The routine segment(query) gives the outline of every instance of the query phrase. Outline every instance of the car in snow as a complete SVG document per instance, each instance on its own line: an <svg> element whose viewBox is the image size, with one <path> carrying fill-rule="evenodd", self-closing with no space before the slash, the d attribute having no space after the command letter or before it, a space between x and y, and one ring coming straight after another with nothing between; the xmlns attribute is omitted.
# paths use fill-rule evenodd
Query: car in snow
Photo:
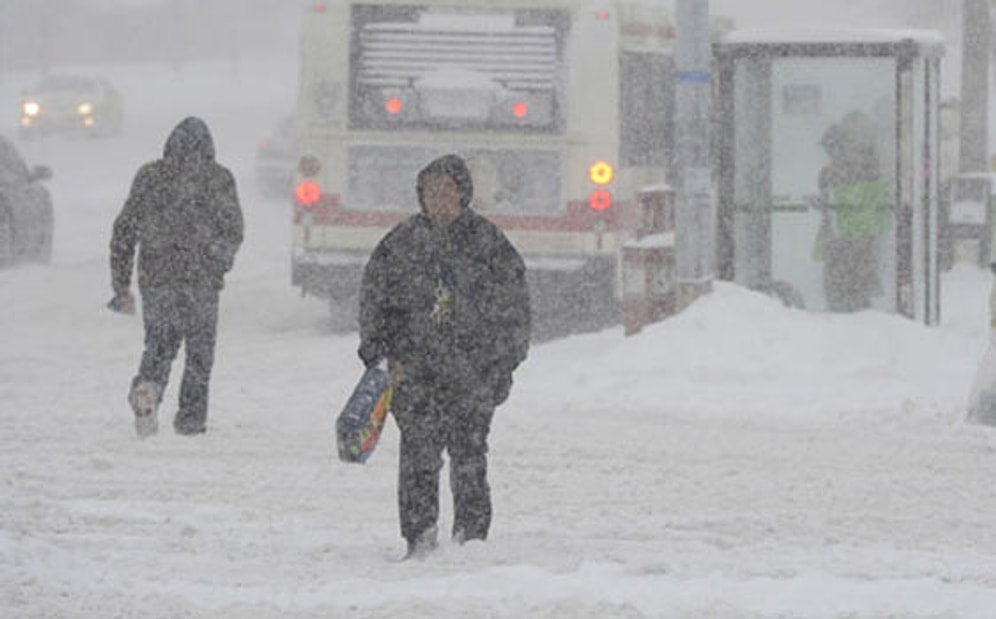
<svg viewBox="0 0 996 619"><path fill-rule="evenodd" d="M122 97L110 82L103 78L72 75L52 75L44 78L34 87L22 94L20 106L20 129L22 138L29 138L52 133L68 133L104 137L119 134L123 123L123 112Z"/></svg>
<svg viewBox="0 0 996 619"><path fill-rule="evenodd" d="M24 259L48 262L51 256L54 222L53 209L50 194L42 182L52 177L50 167L39 165L29 167L11 141L0 135L0 268Z"/></svg>
<svg viewBox="0 0 996 619"><path fill-rule="evenodd" d="M257 183L262 193L267 196L285 198L291 195L297 161L297 138L294 117L284 117L277 125L268 137L261 141L257 150L255 162L255 171Z"/></svg>

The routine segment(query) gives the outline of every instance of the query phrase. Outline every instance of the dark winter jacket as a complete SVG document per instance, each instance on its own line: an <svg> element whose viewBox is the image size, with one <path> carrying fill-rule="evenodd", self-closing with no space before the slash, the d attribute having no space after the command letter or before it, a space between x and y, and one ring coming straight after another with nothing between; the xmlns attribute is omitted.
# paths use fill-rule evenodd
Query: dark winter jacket
<svg viewBox="0 0 996 619"><path fill-rule="evenodd" d="M496 404L505 398L513 370L525 359L529 345L530 311L524 264L515 248L495 225L469 208L474 190L464 161L452 155L435 161L419 174L417 188L422 203L422 182L428 173L443 171L453 177L461 191L463 212L448 228L436 228L424 211L400 223L381 240L366 266L361 292L360 314L361 340L359 355L369 367L385 358L403 363L405 377L419 384L446 385L459 390L488 380L497 389Z"/></svg>
<svg viewBox="0 0 996 619"><path fill-rule="evenodd" d="M190 117L185 119L172 131L165 144L163 157L142 167L135 176L129 195L121 212L115 220L111 242L111 270L114 291L120 295L130 288L136 243L138 247L138 281L140 289L177 285L222 288L225 273L230 270L243 237L243 218L232 173L216 162L212 137L206 124L198 118Z"/></svg>

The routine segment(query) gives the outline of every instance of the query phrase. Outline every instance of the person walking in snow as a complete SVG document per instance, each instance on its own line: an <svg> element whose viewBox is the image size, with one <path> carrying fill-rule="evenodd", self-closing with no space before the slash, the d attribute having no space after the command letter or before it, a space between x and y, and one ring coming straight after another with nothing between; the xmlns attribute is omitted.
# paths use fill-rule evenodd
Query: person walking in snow
<svg viewBox="0 0 996 619"><path fill-rule="evenodd" d="M996 426L996 278L990 290L989 303L989 343L976 371L969 397L967 422L991 426ZM990 264L991 272L996 276L996 261Z"/></svg>
<svg viewBox="0 0 996 619"><path fill-rule="evenodd" d="M407 542L407 557L421 557L436 546L439 505L439 479L444 449L449 454L450 482L454 503L453 540L459 543L487 538L493 511L487 477L488 435L495 408L508 398L514 369L527 357L531 321L524 260L497 226L470 208L474 188L468 167L459 156L447 155L430 163L417 176L416 189L421 211L397 225L379 242L366 266L361 287L359 355L368 368L386 360L394 389L391 411L401 432L398 496L401 534Z"/></svg>
<svg viewBox="0 0 996 619"><path fill-rule="evenodd" d="M163 157L145 165L136 173L128 198L115 221L110 246L110 264L114 296L107 306L116 311L134 313L134 299L130 291L136 246L138 250L138 280L145 333L144 352L128 398L135 417L136 431L143 437L158 432L157 413L173 362L182 342L186 355L174 428L179 435L195 435L206 431L209 384L214 358L220 290L242 242L244 223L232 172L216 162L213 140L207 125L199 118L187 117L174 128L165 143Z"/></svg>

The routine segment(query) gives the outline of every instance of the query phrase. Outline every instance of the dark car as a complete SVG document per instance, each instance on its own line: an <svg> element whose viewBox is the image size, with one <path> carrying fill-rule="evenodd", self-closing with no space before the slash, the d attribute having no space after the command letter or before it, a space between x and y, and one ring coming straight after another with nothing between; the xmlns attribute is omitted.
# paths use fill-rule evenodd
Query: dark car
<svg viewBox="0 0 996 619"><path fill-rule="evenodd" d="M51 133L69 133L104 137L118 134L122 128L123 118L122 98L118 92L106 79L72 75L52 75L45 78L33 88L21 95L20 124L21 137L28 138Z"/></svg>
<svg viewBox="0 0 996 619"><path fill-rule="evenodd" d="M261 142L257 151L256 160L256 178L258 186L263 194L270 197L289 197L292 189L297 161L297 138L294 117L287 117L281 120L269 137Z"/></svg>
<svg viewBox="0 0 996 619"><path fill-rule="evenodd" d="M0 268L24 259L47 262L51 259L54 222L53 210L50 193L41 182L51 178L51 170L45 166L36 166L29 168L12 143L0 135Z"/></svg>

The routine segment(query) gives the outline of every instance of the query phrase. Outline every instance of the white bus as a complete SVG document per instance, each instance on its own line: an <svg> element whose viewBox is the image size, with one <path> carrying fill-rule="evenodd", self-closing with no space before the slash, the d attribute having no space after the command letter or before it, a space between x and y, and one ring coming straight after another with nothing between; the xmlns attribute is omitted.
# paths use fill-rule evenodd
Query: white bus
<svg viewBox="0 0 996 619"><path fill-rule="evenodd" d="M417 211L416 172L439 154L458 153L470 163L475 187L473 207L500 226L526 259L537 325L561 323L577 328L599 325L618 317L619 248L626 232L628 206L638 187L666 182L672 156L675 31L671 14L658 3L578 0L404 0L338 1L314 1L305 14L301 43L300 89L296 113L300 157L293 207L292 281L305 293L327 298L343 325L352 324L363 265L377 242L393 225Z"/></svg>

